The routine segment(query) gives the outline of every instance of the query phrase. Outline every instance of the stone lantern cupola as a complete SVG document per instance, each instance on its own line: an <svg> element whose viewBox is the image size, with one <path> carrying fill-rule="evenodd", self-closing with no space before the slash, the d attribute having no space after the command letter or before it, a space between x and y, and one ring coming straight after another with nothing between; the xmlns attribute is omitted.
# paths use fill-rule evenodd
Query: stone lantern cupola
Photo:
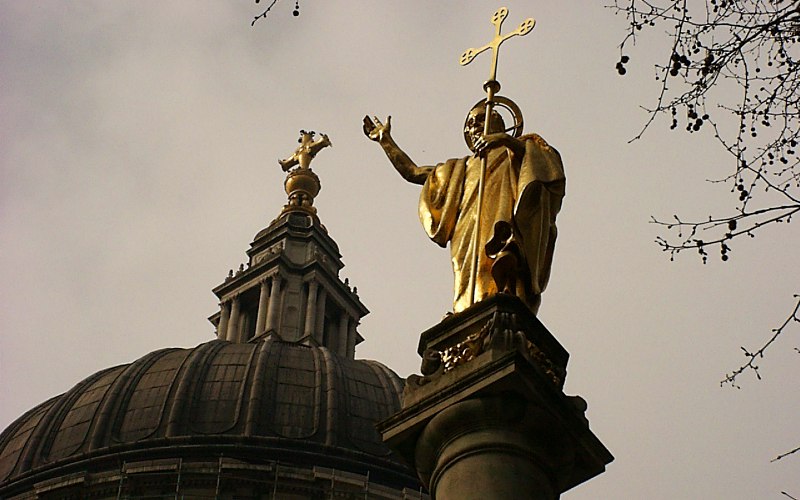
<svg viewBox="0 0 800 500"><path fill-rule="evenodd" d="M308 165L320 148L331 145L324 133L320 140L313 142L314 132L301 131L300 145L291 158L279 162L288 173L284 185L289 199L279 216L256 235L247 252L248 260L235 271L231 271L223 283L213 289L220 301L220 311L208 318L216 326L218 339L236 343L244 343L263 336L275 335L281 340L325 347L339 355L353 360L355 345L364 340L357 331L358 322L368 311L346 279L342 281L338 274L343 266L338 247L318 218L313 202L321 187L319 179Z"/></svg>

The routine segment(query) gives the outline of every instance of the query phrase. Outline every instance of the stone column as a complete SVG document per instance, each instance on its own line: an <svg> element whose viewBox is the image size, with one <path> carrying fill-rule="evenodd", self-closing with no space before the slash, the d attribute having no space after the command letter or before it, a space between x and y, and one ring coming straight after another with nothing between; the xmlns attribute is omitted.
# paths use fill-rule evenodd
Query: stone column
<svg viewBox="0 0 800 500"><path fill-rule="evenodd" d="M281 279L280 274L275 274L272 279L266 323L266 330L277 330L277 322L281 299L280 289Z"/></svg>
<svg viewBox="0 0 800 500"><path fill-rule="evenodd" d="M324 288L318 288L317 295L317 308L316 317L317 319L315 327L315 338L320 345L324 345L325 313L327 294Z"/></svg>
<svg viewBox="0 0 800 500"><path fill-rule="evenodd" d="M357 322L355 318L352 318L349 324L347 342L346 353L345 353L348 358L353 359L355 358L355 346L357 338L356 330Z"/></svg>
<svg viewBox="0 0 800 500"><path fill-rule="evenodd" d="M227 331L230 315L231 309L231 305L229 301L225 301L220 304L221 308L220 318L218 324L217 331L218 339L222 340L226 340L227 336Z"/></svg>
<svg viewBox="0 0 800 500"><path fill-rule="evenodd" d="M270 294L266 279L263 279L260 283L260 292L255 335L257 336L263 333L265 328L269 298Z"/></svg>
<svg viewBox="0 0 800 500"><path fill-rule="evenodd" d="M316 314L316 298L318 287L317 282L312 280L308 284L308 294L307 299L304 332L304 336L307 337L313 336L315 332Z"/></svg>
<svg viewBox="0 0 800 500"><path fill-rule="evenodd" d="M337 353L341 356L346 356L347 350L350 317L347 315L346 311L342 310L341 312L338 332L337 347Z"/></svg>
<svg viewBox="0 0 800 500"><path fill-rule="evenodd" d="M230 318L227 329L226 340L233 342L238 342L238 332L240 324L240 299L238 294L231 299L231 307Z"/></svg>
<svg viewBox="0 0 800 500"><path fill-rule="evenodd" d="M428 424L420 436L416 451L416 463L418 472L422 478L429 478L429 488L432 498L444 499L479 498L489 500L513 499L552 500L559 498L558 485L554 484L555 470L570 465L571 446L557 442L564 438L560 426L540 410L529 407L522 398L505 394L500 396L466 399L441 411ZM559 456L558 449L565 455Z"/></svg>

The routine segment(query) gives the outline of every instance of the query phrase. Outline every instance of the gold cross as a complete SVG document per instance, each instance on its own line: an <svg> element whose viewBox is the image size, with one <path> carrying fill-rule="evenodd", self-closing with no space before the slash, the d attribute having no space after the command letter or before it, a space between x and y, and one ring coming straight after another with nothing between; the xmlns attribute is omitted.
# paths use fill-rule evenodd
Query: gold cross
<svg viewBox="0 0 800 500"><path fill-rule="evenodd" d="M505 40L517 35L526 35L535 27L535 19L529 18L522 22L516 30L505 35L501 35L501 26L508 14L508 8L502 7L496 11L492 17L491 22L495 27L495 37L486 45L477 49L471 48L465 51L461 56L459 64L463 66L468 64L479 54L490 48L492 49L492 60L491 71L489 81L496 80L497 61L498 57L499 47Z"/></svg>

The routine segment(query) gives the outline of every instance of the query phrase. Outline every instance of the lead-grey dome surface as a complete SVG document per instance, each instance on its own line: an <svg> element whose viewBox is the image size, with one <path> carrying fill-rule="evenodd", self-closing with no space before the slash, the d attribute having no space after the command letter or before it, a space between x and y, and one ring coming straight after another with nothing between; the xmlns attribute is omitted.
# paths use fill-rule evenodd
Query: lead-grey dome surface
<svg viewBox="0 0 800 500"><path fill-rule="evenodd" d="M140 456L155 457L174 453L178 446L192 447L211 454L219 450L255 454L265 460L307 461L312 456L315 464L347 470L370 470L402 482L414 476L384 445L373 425L399 410L402 381L394 372L378 362L342 358L321 347L285 342L270 335L244 344L215 340L190 349L174 348L155 351L129 364L106 369L86 378L66 393L46 401L23 415L0 435L0 493L11 484L39 482L92 461L134 459Z"/></svg>

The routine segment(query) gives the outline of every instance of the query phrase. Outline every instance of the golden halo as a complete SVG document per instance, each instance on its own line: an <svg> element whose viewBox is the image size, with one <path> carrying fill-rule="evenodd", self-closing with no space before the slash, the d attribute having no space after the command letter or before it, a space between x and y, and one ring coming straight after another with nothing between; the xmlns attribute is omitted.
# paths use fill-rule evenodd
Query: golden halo
<svg viewBox="0 0 800 500"><path fill-rule="evenodd" d="M514 120L514 124L504 130L505 133L509 133L512 137L519 138L522 134L523 124L523 116L519 107L510 99L506 97L497 95L493 97L494 107L498 106L507 110L512 116ZM470 114L474 111L479 110L485 110L486 104L486 97L476 103L470 110L465 120L464 129L464 139L469 149L475 153L475 149L472 140L466 130Z"/></svg>

